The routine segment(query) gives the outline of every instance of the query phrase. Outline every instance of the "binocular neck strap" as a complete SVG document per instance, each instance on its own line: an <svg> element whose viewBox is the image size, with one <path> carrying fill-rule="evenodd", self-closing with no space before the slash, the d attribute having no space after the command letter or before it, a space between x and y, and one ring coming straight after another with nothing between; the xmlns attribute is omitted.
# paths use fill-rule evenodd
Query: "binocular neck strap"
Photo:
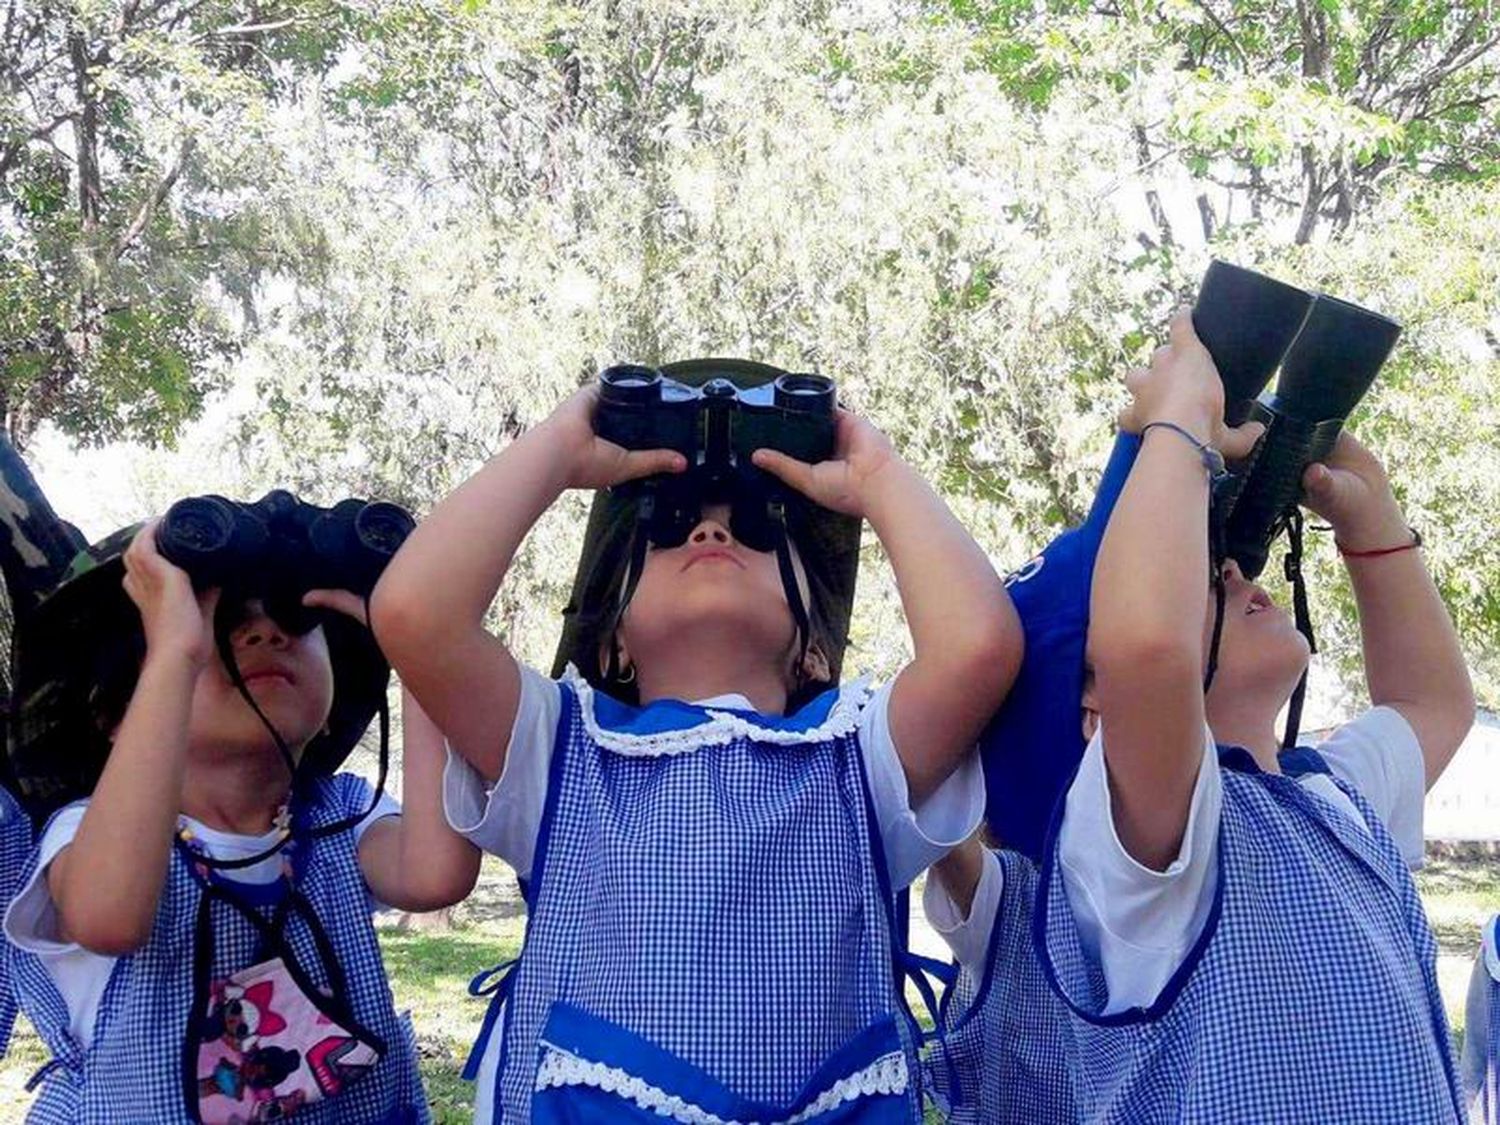
<svg viewBox="0 0 1500 1125"><path fill-rule="evenodd" d="M1211 491L1208 535L1211 579L1215 600L1215 614L1202 689L1206 695L1213 683L1216 673L1225 617L1227 593L1224 573L1227 551L1224 521L1219 518L1220 499L1218 490Z"/></svg>
<svg viewBox="0 0 1500 1125"><path fill-rule="evenodd" d="M621 622L639 583L644 566L649 545L649 528L653 519L656 502L654 487L648 482L640 498L631 537L627 568L620 597L613 616L613 625L607 637L610 641L605 677L607 681L614 682L620 678L619 647L612 639Z"/></svg>
<svg viewBox="0 0 1500 1125"><path fill-rule="evenodd" d="M791 553L791 547L786 522L785 504L779 500L768 501L768 511L774 528L775 550L779 569L786 596L799 635L799 650L795 673L800 676L803 671L810 642L810 625L808 612L801 591Z"/></svg>
<svg viewBox="0 0 1500 1125"><path fill-rule="evenodd" d="M1309 642L1309 656L1317 652L1308 599L1306 583L1302 568L1304 523L1300 508L1294 507L1287 516L1288 550L1284 560L1284 574L1292 588L1294 621L1297 628ZM1300 724L1308 684L1308 669L1305 668L1290 698L1281 748L1288 750L1295 748L1300 734Z"/></svg>

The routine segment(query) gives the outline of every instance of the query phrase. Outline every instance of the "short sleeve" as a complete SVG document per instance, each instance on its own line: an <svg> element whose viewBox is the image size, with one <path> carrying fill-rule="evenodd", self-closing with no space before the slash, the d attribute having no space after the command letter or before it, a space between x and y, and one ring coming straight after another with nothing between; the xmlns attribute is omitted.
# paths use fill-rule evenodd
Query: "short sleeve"
<svg viewBox="0 0 1500 1125"><path fill-rule="evenodd" d="M552 754L562 708L561 687L523 664L520 669L520 690L515 719L500 778L492 786L468 763L449 747L443 782L444 809L449 825L477 846L507 861L522 879L530 874L545 807Z"/></svg>
<svg viewBox="0 0 1500 1125"><path fill-rule="evenodd" d="M1091 741L1067 795L1056 847L1062 883L1083 952L1098 963L1109 996L1101 1016L1152 1005L1200 939L1218 887L1218 833L1223 796L1215 742L1205 726L1202 756L1179 855L1165 870L1157 871L1138 863L1120 842L1113 819L1102 728Z"/></svg>
<svg viewBox="0 0 1500 1125"><path fill-rule="evenodd" d="M1425 765L1416 735L1404 717L1393 707L1377 706L1339 727L1317 747L1319 752L1333 774L1357 790L1373 808L1391 834L1408 866L1415 869L1423 863L1424 843L1423 817L1426 793Z"/></svg>
<svg viewBox="0 0 1500 1125"><path fill-rule="evenodd" d="M906 889L920 873L976 831L983 817L985 796L983 774L976 750L968 753L958 768L917 808L912 808L906 775L890 732L889 707L892 685L888 683L873 693L860 716L859 735L879 831L894 891Z"/></svg>
<svg viewBox="0 0 1500 1125"><path fill-rule="evenodd" d="M929 873L923 892L923 910L934 930L949 947L958 963L977 977L982 977L1004 890L1004 872L999 858L990 848L985 848L981 875L976 887L968 914L964 916L958 903L953 900L935 874Z"/></svg>

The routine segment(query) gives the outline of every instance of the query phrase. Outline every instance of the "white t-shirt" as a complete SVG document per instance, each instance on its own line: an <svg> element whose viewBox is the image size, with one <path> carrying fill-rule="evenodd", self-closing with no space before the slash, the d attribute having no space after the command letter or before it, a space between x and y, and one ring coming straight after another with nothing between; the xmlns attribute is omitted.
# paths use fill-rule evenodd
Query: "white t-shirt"
<svg viewBox="0 0 1500 1125"><path fill-rule="evenodd" d="M550 765L562 702L559 684L523 666L517 712L501 778L489 789L481 775L450 749L444 776L444 804L449 825L479 846L507 861L523 879L530 873L544 812ZM912 809L908 785L888 727L889 684L874 693L862 712L858 731L877 822L894 888L901 889L977 829L984 811L983 773L976 753L971 755L918 809ZM474 1121L479 1125L493 1120L492 1097L501 1044L497 1023L482 1057L475 1089ZM697 701L696 706L754 710L746 697L730 695Z"/></svg>
<svg viewBox="0 0 1500 1125"><path fill-rule="evenodd" d="M99 1004L118 958L99 954L61 938L56 907L45 876L52 859L74 840L89 801L82 800L65 807L52 818L39 844L40 859L33 875L12 902L4 917L4 934L17 948L36 954L52 978L69 1010L71 1035L86 1050L91 1044ZM252 856L274 844L279 833L274 829L262 835L240 835L219 831L188 817L181 818L211 858L230 861ZM253 865L223 874L227 881L263 886L275 882L283 872L278 854ZM388 793L382 793L376 808L353 829L356 843L376 820L401 813L399 805Z"/></svg>
<svg viewBox="0 0 1500 1125"><path fill-rule="evenodd" d="M1119 840L1113 821L1101 730L1090 743L1067 796L1057 847L1063 882L1085 948L1099 960L1109 991L1105 1015L1151 1005L1200 937L1217 889L1219 824L1222 807L1222 779L1212 734L1205 729L1204 752L1178 857L1162 872L1146 868L1131 857ZM1422 864L1425 767L1416 737L1403 717L1391 707L1376 707L1334 731L1318 748L1333 773L1362 794L1389 829L1408 864L1414 868ZM929 879L923 903L929 919L963 966L982 971L1002 887L1001 869L994 855L985 855L985 869L966 918L935 879ZM1326 775L1299 776L1299 783L1369 830L1354 804Z"/></svg>

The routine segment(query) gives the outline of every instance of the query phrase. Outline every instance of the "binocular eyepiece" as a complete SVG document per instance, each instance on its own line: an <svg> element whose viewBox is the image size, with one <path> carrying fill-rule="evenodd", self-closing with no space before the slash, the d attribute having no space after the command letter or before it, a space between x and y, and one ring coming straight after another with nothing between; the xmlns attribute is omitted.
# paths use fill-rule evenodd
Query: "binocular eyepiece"
<svg viewBox="0 0 1500 1125"><path fill-rule="evenodd" d="M288 492L276 489L253 503L240 503L214 494L181 500L171 506L156 530L157 548L167 560L185 570L198 588L223 587L229 601L260 597L273 617L293 632L305 632L317 623L317 613L302 606L301 597L311 589L344 589L368 597L388 562L416 525L410 514L396 504L347 499L328 509L304 503Z"/></svg>
<svg viewBox="0 0 1500 1125"><path fill-rule="evenodd" d="M1328 457L1346 420L1370 388L1400 335L1401 326L1387 317L1326 294L1312 293L1228 263L1214 260L1206 274L1192 315L1195 330L1214 360L1225 388L1225 421L1229 426L1257 420L1267 428L1253 452L1216 486L1215 507L1227 556L1235 560L1246 577L1255 578L1264 568L1271 544L1300 498L1302 477L1309 464ZM1274 391L1265 390L1279 366L1281 372Z"/></svg>

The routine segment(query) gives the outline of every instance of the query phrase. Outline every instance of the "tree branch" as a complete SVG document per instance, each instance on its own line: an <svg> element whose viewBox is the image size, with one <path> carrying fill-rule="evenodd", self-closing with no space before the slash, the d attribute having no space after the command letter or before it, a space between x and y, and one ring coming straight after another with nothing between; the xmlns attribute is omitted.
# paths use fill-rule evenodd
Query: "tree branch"
<svg viewBox="0 0 1500 1125"><path fill-rule="evenodd" d="M51 122L37 127L23 137L7 144L0 154L0 178L1 180L19 158L27 145L31 142L49 137L58 127L74 118L74 114L70 112L56 116Z"/></svg>
<svg viewBox="0 0 1500 1125"><path fill-rule="evenodd" d="M114 255L117 260L126 253L149 224L156 211L172 189L182 172L193 145L193 137L189 135L183 139L176 158L153 192L148 195L129 226L117 242Z"/></svg>
<svg viewBox="0 0 1500 1125"><path fill-rule="evenodd" d="M1206 0L1194 0L1197 7L1206 14L1211 21L1228 42L1238 56L1243 67L1248 71L1251 67L1250 60L1238 40L1229 27L1214 11Z"/></svg>

